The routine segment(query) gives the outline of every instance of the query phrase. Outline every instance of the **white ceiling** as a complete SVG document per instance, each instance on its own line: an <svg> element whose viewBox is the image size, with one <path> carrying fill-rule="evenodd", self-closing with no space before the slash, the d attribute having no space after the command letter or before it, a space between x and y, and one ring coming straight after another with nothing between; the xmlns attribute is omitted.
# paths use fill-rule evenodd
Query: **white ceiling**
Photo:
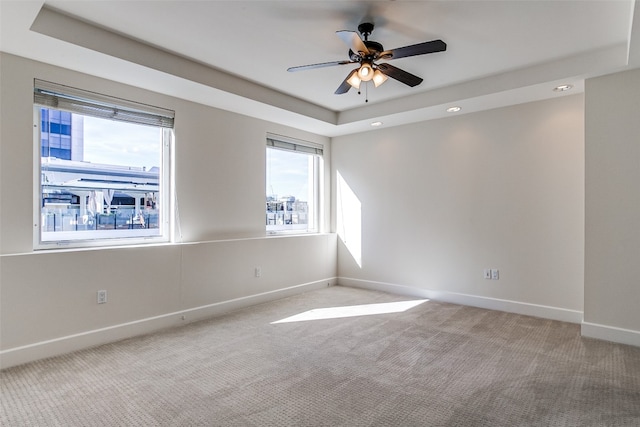
<svg viewBox="0 0 640 427"><path fill-rule="evenodd" d="M639 21L635 0L509 1L269 1L71 1L67 0L23 1L0 0L0 47L2 51L272 121L330 136L369 130L371 121L381 120L388 126L446 116L446 106L461 105L463 113L563 95L552 91L556 85L567 82L576 86L570 93L581 92L585 78L640 66ZM345 95L332 94L355 65L347 65L289 73L287 67L347 59L347 48L334 32L338 30L356 30L359 23L367 21L376 24L371 38L389 49L442 38L449 46L446 52L399 59L389 63L425 79L421 85L411 88L391 79L378 88L370 87L366 96L352 89Z"/></svg>

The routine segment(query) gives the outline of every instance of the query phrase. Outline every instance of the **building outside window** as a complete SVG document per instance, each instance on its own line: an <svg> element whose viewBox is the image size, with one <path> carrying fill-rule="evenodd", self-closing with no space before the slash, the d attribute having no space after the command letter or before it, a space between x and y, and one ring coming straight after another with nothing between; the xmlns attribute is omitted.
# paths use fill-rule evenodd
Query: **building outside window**
<svg viewBox="0 0 640 427"><path fill-rule="evenodd" d="M42 157L54 157L67 160L72 160L71 153L71 149L72 129L83 125L79 123L72 124L72 114L69 112L42 108L40 112L41 116L41 153Z"/></svg>
<svg viewBox="0 0 640 427"><path fill-rule="evenodd" d="M34 113L37 132L38 156L36 160L39 180L35 196L36 207L34 217L36 228L34 243L37 248L57 247L61 245L88 246L143 242L165 241L169 239L169 157L173 123L173 112L47 82L36 80L34 94Z"/></svg>
<svg viewBox="0 0 640 427"><path fill-rule="evenodd" d="M318 232L320 205L320 180L323 148L314 144L276 135L269 135L267 139L266 158L266 229L268 233L293 232Z"/></svg>

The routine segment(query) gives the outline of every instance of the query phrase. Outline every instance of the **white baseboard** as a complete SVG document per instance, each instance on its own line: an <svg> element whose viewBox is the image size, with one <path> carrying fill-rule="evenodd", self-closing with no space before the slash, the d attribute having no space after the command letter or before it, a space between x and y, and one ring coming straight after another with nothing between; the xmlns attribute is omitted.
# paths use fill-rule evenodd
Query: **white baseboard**
<svg viewBox="0 0 640 427"><path fill-rule="evenodd" d="M640 331L631 330L587 322L582 322L581 327L581 334L585 337L608 341L640 347Z"/></svg>
<svg viewBox="0 0 640 427"><path fill-rule="evenodd" d="M581 311L500 299L457 293L423 289L402 285L343 277L338 277L338 285L340 285L374 290L414 297L432 299L438 301L508 312L542 318L580 324L583 318L583 312Z"/></svg>
<svg viewBox="0 0 640 427"><path fill-rule="evenodd" d="M0 351L0 370L33 361L63 354L140 335L149 333L199 320L209 318L242 308L287 297L337 284L337 279L334 277L253 295L161 315L80 333Z"/></svg>

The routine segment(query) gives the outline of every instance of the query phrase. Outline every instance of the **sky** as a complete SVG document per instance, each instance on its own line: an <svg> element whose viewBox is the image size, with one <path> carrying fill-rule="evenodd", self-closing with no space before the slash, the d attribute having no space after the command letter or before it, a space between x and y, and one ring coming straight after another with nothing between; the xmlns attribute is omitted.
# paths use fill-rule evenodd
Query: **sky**
<svg viewBox="0 0 640 427"><path fill-rule="evenodd" d="M146 167L148 171L152 167L161 165L161 159L162 129L155 127L84 116L84 160L93 163L127 166Z"/></svg>
<svg viewBox="0 0 640 427"><path fill-rule="evenodd" d="M305 201L309 201L308 192L309 166L309 155L292 152L276 149L267 149L266 190L267 195L276 195L277 197L290 196L295 196L297 200Z"/></svg>

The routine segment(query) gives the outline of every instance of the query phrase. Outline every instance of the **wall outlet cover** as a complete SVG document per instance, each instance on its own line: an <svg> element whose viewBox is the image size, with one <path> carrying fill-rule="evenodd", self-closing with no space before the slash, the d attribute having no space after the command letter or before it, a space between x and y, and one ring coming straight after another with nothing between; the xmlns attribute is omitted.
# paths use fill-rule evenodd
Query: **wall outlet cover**
<svg viewBox="0 0 640 427"><path fill-rule="evenodd" d="M101 290L97 291L97 303L99 304L103 304L107 302L107 291L105 290Z"/></svg>

